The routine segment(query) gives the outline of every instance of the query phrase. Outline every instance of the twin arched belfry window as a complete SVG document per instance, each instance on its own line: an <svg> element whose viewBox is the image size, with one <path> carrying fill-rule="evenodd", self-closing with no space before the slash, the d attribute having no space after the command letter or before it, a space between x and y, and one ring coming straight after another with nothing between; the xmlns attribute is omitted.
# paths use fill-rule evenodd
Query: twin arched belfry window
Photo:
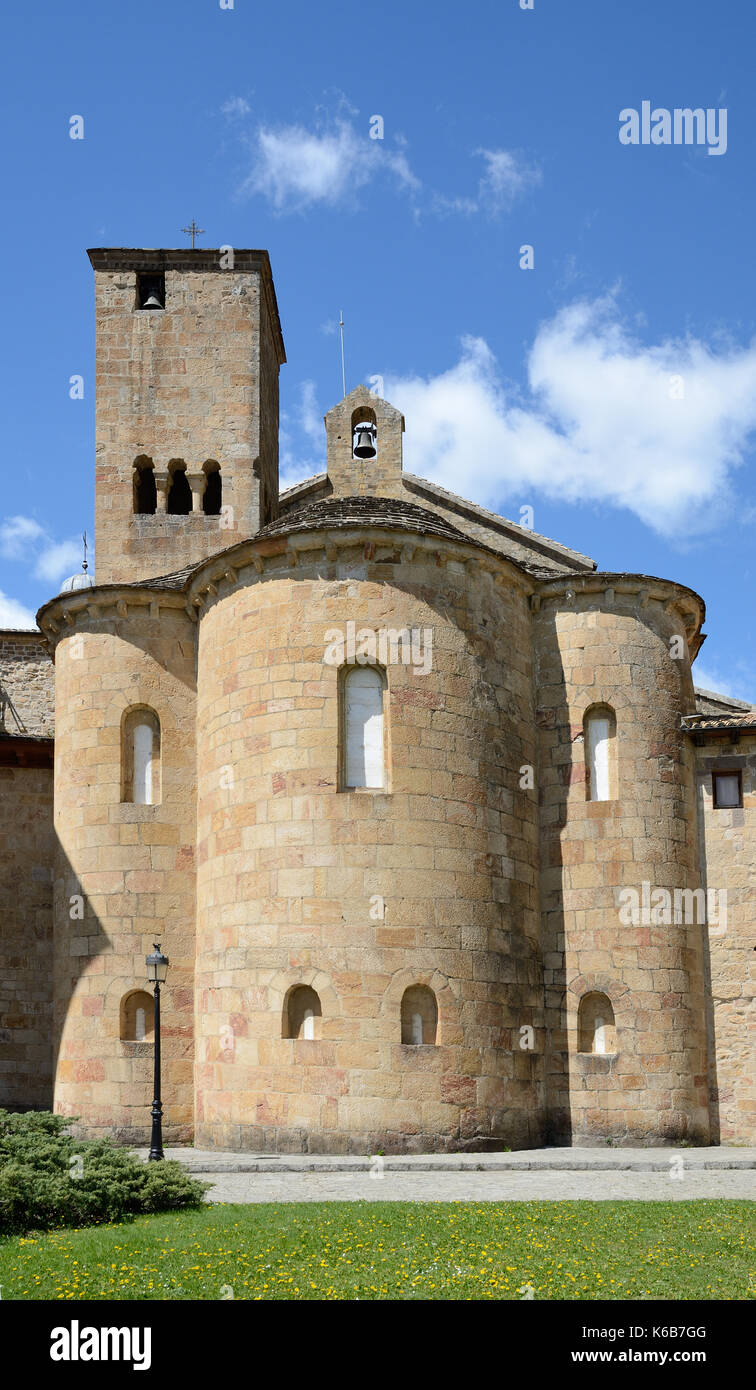
<svg viewBox="0 0 756 1390"><path fill-rule="evenodd" d="M167 478L163 478L161 485L165 487L165 512L169 515L187 515L200 508L205 515L220 515L222 508L222 480L220 464L215 460L206 460L198 474L191 475L201 500L195 502L185 462L177 459L169 465ZM153 459L140 454L134 461L133 482L133 510L136 515L155 515L158 510L158 491Z"/></svg>

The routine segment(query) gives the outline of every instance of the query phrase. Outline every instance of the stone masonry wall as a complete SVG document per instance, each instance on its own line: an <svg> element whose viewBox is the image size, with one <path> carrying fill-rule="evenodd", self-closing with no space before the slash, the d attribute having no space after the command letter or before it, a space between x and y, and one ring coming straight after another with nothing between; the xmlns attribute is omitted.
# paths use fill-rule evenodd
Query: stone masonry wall
<svg viewBox="0 0 756 1390"><path fill-rule="evenodd" d="M726 737L708 737L695 749L699 804L703 834L704 883L718 895L726 891L726 922L710 922L708 933L711 1047L710 1054L710 1092L714 1137L727 1144L753 1144L756 1121L756 1019L754 1015L756 991L756 734L743 734L735 744ZM712 771L739 769L743 780L743 807L739 809L714 809L712 791Z"/></svg>
<svg viewBox="0 0 756 1390"><path fill-rule="evenodd" d="M537 1144L540 1134L542 1056L518 1048L519 1028L541 1024L541 969L538 940L534 794L519 790L519 768L535 759L529 619L522 583L512 572L498 579L444 553L444 544L369 533L310 550L296 565L285 541L260 543L264 572L239 559L201 615L198 684L199 745L196 1137L199 1144L283 1151L416 1151ZM345 630L350 619L361 629L414 627L432 632L433 661L428 675L396 662L388 670L390 785L386 792L338 791L338 667L323 662L328 629ZM400 1005L405 988L418 983L432 987L440 1008L437 1046L408 1046L401 1042ZM322 1004L322 1037L307 1041L281 1036L286 992L299 983L316 989Z"/></svg>
<svg viewBox="0 0 756 1390"><path fill-rule="evenodd" d="M622 889L655 889L697 889L700 884L691 750L680 728L680 717L694 708L688 656L672 659L670 640L683 632L681 617L670 605L674 587L659 585L659 596L616 590L610 575L601 590L560 592L557 585L545 585L536 623L542 858L541 876L547 1021L551 1038L549 1073L551 1135L559 1141L596 1143L610 1138L619 1143L708 1142L702 926L623 923L618 913ZM617 787L610 801L587 800L583 720L589 706L601 703L615 710ZM580 998L595 991L611 999L617 1027L617 1054L600 1056L578 1051L577 1021Z"/></svg>
<svg viewBox="0 0 756 1390"><path fill-rule="evenodd" d="M192 1137L193 1005L194 1001L195 711L195 628L182 608L122 601L118 615L113 609L80 610L56 648L57 722L55 783L57 846L55 874L55 1027L57 1060L55 1106L60 1113L80 1116L85 1133L109 1132L130 1143L149 1139L153 1045L120 1040L120 1004L130 990L147 988L145 958L157 940L172 962L162 1000L163 1080L167 1140L187 1143ZM122 802L122 723L125 711L140 704L153 708L161 723L162 798L158 805L138 805Z"/></svg>
<svg viewBox="0 0 756 1390"><path fill-rule="evenodd" d="M52 1099L52 952L53 768L0 766L0 1001L0 1107L51 1108Z"/></svg>
<svg viewBox="0 0 756 1390"><path fill-rule="evenodd" d="M130 582L169 573L199 561L260 529L260 475L268 496L277 491L277 375L283 352L279 337L271 351L271 288L264 282L265 266L254 253L238 253L235 269L220 269L220 253L143 253L143 269L164 267L166 290L164 311L136 310L138 266L132 253L94 252L97 328L97 399L95 527L97 583ZM190 482L194 477L201 492L203 464L212 459L220 464L223 494L221 516L206 516L200 506L185 517L165 513L165 497L170 464L182 459ZM152 460L159 492L156 515L134 515L132 477L136 458L144 456ZM262 411L274 413L270 424L262 425Z"/></svg>
<svg viewBox="0 0 756 1390"><path fill-rule="evenodd" d="M5 706L0 712L0 731L12 735L23 734L49 736L54 735L54 666L39 632L0 631L0 707Z"/></svg>

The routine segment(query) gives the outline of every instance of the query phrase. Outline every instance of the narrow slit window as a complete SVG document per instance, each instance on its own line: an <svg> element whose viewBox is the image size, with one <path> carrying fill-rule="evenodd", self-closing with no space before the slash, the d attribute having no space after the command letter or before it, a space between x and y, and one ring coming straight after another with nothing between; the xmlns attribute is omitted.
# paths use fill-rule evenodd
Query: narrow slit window
<svg viewBox="0 0 756 1390"><path fill-rule="evenodd" d="M150 723L140 723L135 726L133 736L133 750L134 772L133 786L134 792L133 799L136 804L152 804L153 798L154 731Z"/></svg>
<svg viewBox="0 0 756 1390"><path fill-rule="evenodd" d="M592 801L608 801L616 798L616 722L613 710L608 707L595 707L587 712L584 721L584 742L586 765L586 797Z"/></svg>
<svg viewBox="0 0 756 1390"><path fill-rule="evenodd" d="M384 681L381 672L374 667L353 667L347 672L343 684L344 775L343 780L346 789L380 789L385 787Z"/></svg>
<svg viewBox="0 0 756 1390"><path fill-rule="evenodd" d="M128 711L124 721L122 736L122 800L137 805L157 805L161 799L161 748L160 725L157 715L146 707Z"/></svg>

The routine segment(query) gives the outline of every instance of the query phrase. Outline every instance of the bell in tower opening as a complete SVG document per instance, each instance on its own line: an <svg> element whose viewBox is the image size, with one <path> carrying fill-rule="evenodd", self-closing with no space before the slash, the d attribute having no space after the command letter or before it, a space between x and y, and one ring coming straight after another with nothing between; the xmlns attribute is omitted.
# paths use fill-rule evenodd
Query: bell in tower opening
<svg viewBox="0 0 756 1390"><path fill-rule="evenodd" d="M356 425L354 431L354 446L353 451L354 457L362 459L371 459L376 457L377 451L375 443L376 429L375 425L366 421Z"/></svg>

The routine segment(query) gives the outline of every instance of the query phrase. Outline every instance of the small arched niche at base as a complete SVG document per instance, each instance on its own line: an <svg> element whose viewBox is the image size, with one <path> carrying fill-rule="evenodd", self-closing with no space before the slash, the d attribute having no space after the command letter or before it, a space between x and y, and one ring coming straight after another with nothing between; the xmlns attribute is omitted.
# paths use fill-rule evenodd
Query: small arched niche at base
<svg viewBox="0 0 756 1390"><path fill-rule="evenodd" d="M120 1040L126 1042L154 1042L154 999L146 991L134 990L126 994L121 1001L120 1010Z"/></svg>
<svg viewBox="0 0 756 1390"><path fill-rule="evenodd" d="M435 993L426 985L414 985L405 990L401 1003L401 1044L415 1046L436 1044L437 1036L438 1011Z"/></svg>
<svg viewBox="0 0 756 1390"><path fill-rule="evenodd" d="M612 1004L607 995L598 992L594 992L583 996L580 1002L578 1014L578 1046L580 1054L605 1055L614 1055L617 1050L617 1038L615 1018Z"/></svg>
<svg viewBox="0 0 756 1390"><path fill-rule="evenodd" d="M320 1000L316 991L309 986L299 985L289 990L284 1002L283 1019L283 1037L308 1041L317 1040L321 1037L322 1012Z"/></svg>

